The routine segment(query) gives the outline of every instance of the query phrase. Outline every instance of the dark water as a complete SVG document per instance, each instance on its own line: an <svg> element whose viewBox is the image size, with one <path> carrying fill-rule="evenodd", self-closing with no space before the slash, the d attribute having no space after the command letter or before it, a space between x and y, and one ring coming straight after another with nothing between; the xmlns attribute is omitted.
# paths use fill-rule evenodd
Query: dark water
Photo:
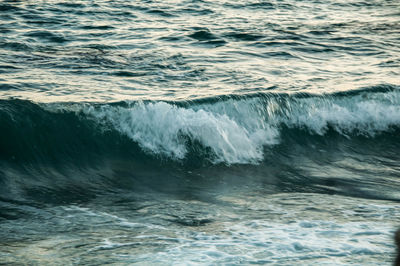
<svg viewBox="0 0 400 266"><path fill-rule="evenodd" d="M393 232L400 224L400 3L396 1L132 1L0 1L0 264L95 264L182 265L192 264L355 265L390 265L394 256Z"/></svg>

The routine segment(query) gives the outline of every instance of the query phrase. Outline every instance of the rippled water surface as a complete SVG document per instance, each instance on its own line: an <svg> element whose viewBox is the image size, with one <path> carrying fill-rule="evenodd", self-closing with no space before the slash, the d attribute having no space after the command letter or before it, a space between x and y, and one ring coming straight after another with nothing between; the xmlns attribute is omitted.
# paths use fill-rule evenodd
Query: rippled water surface
<svg viewBox="0 0 400 266"><path fill-rule="evenodd" d="M206 0L134 1L0 1L0 264L39 264L198 265L270 264L275 265L390 265L394 259L393 233L400 224L400 2L396 0L338 0L320 1L272 0L210 1Z"/></svg>
<svg viewBox="0 0 400 266"><path fill-rule="evenodd" d="M250 1L2 1L1 6L1 37L0 41L2 90L3 96L17 96L42 101L110 101L132 99L189 99L236 93L248 93L272 90L285 91L310 91L319 93L353 89L385 83L398 85L400 40L399 1L360 1Z"/></svg>

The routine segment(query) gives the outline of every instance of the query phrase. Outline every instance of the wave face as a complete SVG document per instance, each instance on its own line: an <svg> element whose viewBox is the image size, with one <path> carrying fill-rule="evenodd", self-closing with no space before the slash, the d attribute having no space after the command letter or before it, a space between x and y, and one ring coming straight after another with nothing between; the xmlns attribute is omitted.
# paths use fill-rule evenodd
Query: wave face
<svg viewBox="0 0 400 266"><path fill-rule="evenodd" d="M146 152L178 160L184 159L194 144L198 144L203 150L207 150L207 156L214 163L234 164L239 163L258 163L264 159L263 152L265 147L279 144L282 140L282 132L286 130L305 130L310 136L315 135L325 136L330 132L334 132L346 137L357 136L373 137L383 132L394 132L400 124L400 94L396 87L382 86L363 90L350 92L343 94L318 96L308 95L267 94L243 96L232 96L219 99L214 98L190 102L169 103L165 102L132 102L125 104L107 105L100 105L80 104L71 106L53 105L49 110L53 112L73 112L78 115L94 121L104 129L115 130L121 134L126 136L136 143Z"/></svg>
<svg viewBox="0 0 400 266"><path fill-rule="evenodd" d="M77 194L108 190L124 186L121 174L142 182L162 178L167 182L192 172L187 178L193 181L197 175L209 176L215 174L241 172L247 178L265 178L277 181L278 190L296 190L299 185L306 187L337 189L337 183L343 184L344 193L356 193L351 184L365 182L369 188L377 184L367 178L379 175L396 178L398 169L393 167L398 159L400 115L400 92L398 87L388 86L378 86L349 92L326 95L294 94L262 94L217 97L183 102L142 101L105 104L83 103L58 103L40 104L19 100L0 101L1 136L0 151L1 172L4 193L21 193L34 188L30 194L37 195L37 190L74 190ZM389 194L374 190L372 197L398 198L391 188Z"/></svg>
<svg viewBox="0 0 400 266"><path fill-rule="evenodd" d="M39 154L50 156L60 152L68 158L68 152L72 154L71 147L75 147L79 154L97 152L96 149L110 149L110 146L118 146L122 139L127 137L133 145L137 144L143 153L150 156L159 156L173 160L184 160L190 152L198 152L203 154L203 159L208 160L215 164L221 163L230 164L257 164L264 160L264 150L284 142L288 131L299 130L309 138L316 136L329 136L333 133L349 138L360 136L371 138L383 133L396 135L400 122L400 93L397 87L381 86L362 90L329 95L289 94L261 94L242 96L227 96L219 98L211 98L188 102L124 102L109 104L67 103L39 104L18 100L1 101L2 141L2 157L6 159L15 158L35 157Z"/></svg>
<svg viewBox="0 0 400 266"><path fill-rule="evenodd" d="M275 143L279 133L277 129L272 127L265 121L264 114L259 114L260 108L256 106L260 103L259 99L247 101L238 100L229 100L215 106L207 104L197 105L187 108L163 102L148 103L138 102L125 107L102 106L98 108L91 106L83 108L82 112L92 118L98 123L104 125L110 125L115 129L139 144L141 148L150 153L164 155L177 160L184 159L188 152L188 143L197 143L204 149L208 149L214 163L250 163L259 161L263 159L262 149L263 145L270 145Z"/></svg>

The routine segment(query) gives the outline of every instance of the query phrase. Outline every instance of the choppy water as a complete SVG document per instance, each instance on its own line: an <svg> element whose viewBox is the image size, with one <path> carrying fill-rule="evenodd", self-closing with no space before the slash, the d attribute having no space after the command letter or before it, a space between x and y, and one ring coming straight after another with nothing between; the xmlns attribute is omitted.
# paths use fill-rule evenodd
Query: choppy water
<svg viewBox="0 0 400 266"><path fill-rule="evenodd" d="M29 264L135 264L144 265L206 264L341 265L391 265L394 255L393 232L400 224L400 1L294 1L54 1L0 1L0 263Z"/></svg>

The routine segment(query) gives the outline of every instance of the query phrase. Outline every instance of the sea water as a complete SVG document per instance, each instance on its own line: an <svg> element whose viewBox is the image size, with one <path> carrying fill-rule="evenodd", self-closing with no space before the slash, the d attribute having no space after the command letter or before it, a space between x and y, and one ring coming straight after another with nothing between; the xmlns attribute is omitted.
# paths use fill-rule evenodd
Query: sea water
<svg viewBox="0 0 400 266"><path fill-rule="evenodd" d="M249 264L292 265L390 265L394 259L393 233L400 224L400 2L393 0L305 0L242 0L94 1L0 1L0 263L43 265L107 264L126 265L226 265Z"/></svg>

